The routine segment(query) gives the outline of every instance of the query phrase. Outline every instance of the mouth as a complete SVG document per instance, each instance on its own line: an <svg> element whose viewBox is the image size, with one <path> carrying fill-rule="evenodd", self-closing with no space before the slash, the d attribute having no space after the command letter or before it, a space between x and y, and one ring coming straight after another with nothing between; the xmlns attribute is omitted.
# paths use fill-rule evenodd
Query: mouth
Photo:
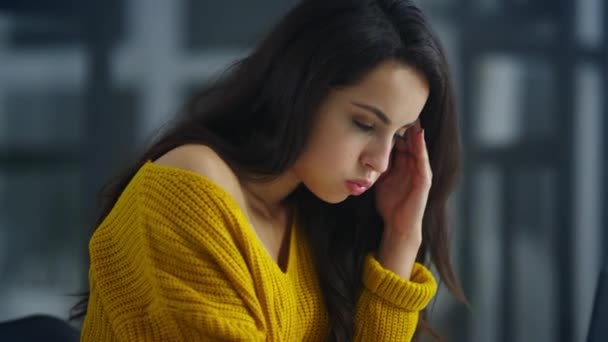
<svg viewBox="0 0 608 342"><path fill-rule="evenodd" d="M347 181L346 182L346 186L349 191L352 195L359 195L363 193L370 188L373 183L371 181L365 180L349 180Z"/></svg>

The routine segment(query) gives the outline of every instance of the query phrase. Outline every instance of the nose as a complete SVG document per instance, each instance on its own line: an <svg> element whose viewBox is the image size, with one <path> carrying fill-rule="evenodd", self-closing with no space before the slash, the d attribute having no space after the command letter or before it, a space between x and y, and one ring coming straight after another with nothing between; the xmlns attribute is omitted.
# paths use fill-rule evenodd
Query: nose
<svg viewBox="0 0 608 342"><path fill-rule="evenodd" d="M371 168L372 170L377 172L381 174L385 172L388 168L390 162L391 154L393 147L392 141L376 141L368 146L362 154L361 159L362 164L367 168Z"/></svg>

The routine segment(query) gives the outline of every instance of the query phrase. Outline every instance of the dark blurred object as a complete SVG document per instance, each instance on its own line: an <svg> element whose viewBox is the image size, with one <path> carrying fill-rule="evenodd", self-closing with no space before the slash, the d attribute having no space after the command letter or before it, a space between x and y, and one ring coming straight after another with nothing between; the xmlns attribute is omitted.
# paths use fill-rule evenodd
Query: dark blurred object
<svg viewBox="0 0 608 342"><path fill-rule="evenodd" d="M0 10L9 11L17 13L21 12L30 14L34 13L45 14L62 14L79 12L87 3L87 1L69 0L56 0L52 1L40 0L0 0Z"/></svg>
<svg viewBox="0 0 608 342"><path fill-rule="evenodd" d="M56 0L52 1L38 0L0 0L0 13L4 12L20 19L15 20L7 38L8 46L14 49L34 48L72 45L79 44L89 39L87 27L93 19L102 16L112 19L103 28L107 39L113 44L124 34L124 2L117 0L108 0L101 2L93 0Z"/></svg>
<svg viewBox="0 0 608 342"><path fill-rule="evenodd" d="M292 0L266 0L262 2L256 1L228 0L216 1L185 0L184 5L184 20L182 21L185 47L190 50L203 50L215 47L249 47L262 38L263 34L270 29L276 18L287 11L296 1Z"/></svg>
<svg viewBox="0 0 608 342"><path fill-rule="evenodd" d="M26 342L33 341L64 342L79 341L79 331L64 321L55 317L44 315L35 315L0 323L0 341L21 341Z"/></svg>
<svg viewBox="0 0 608 342"><path fill-rule="evenodd" d="M603 342L608 341L608 264L600 272L594 303L589 332L587 339L587 342Z"/></svg>

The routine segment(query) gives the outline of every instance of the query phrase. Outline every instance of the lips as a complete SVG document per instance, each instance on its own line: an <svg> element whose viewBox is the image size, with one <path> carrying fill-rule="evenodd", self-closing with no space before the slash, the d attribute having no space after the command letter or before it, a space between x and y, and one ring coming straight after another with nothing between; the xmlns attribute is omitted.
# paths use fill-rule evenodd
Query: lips
<svg viewBox="0 0 608 342"><path fill-rule="evenodd" d="M352 195L359 195L366 191L366 190L370 188L373 183L371 181L358 179L359 180L350 180L346 181L346 186Z"/></svg>

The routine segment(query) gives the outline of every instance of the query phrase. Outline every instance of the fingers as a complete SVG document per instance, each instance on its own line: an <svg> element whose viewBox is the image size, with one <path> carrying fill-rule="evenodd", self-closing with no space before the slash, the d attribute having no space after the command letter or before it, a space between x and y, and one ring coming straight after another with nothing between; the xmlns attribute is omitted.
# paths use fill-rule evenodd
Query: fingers
<svg viewBox="0 0 608 342"><path fill-rule="evenodd" d="M426 179L430 182L432 178L432 171L430 166L430 162L428 152L424 135L424 131L421 127L420 130L416 135L417 153L416 152L417 157L416 159L417 163L417 167L419 171L424 177Z"/></svg>
<svg viewBox="0 0 608 342"><path fill-rule="evenodd" d="M412 126L414 131L417 132L421 130L422 129L420 119L419 119L415 121L413 126Z"/></svg>
<svg viewBox="0 0 608 342"><path fill-rule="evenodd" d="M412 128L408 130L407 149L406 153L413 158L415 168L423 178L430 183L432 178L432 174L428 152L424 134L424 129L421 127L419 119Z"/></svg>
<svg viewBox="0 0 608 342"><path fill-rule="evenodd" d="M393 167L399 169L406 167L410 158L411 165L419 174L421 176L430 183L432 177L432 173L430 165L430 160L424 135L424 131L421 126L419 119L411 128L406 131L405 135L402 139L398 139L395 144L391 161L391 168Z"/></svg>
<svg viewBox="0 0 608 342"><path fill-rule="evenodd" d="M403 138L401 138L397 139L394 147L394 151L398 153L402 153L407 152L410 147L410 143L409 142L411 138L410 135L411 135L409 130L404 134Z"/></svg>

